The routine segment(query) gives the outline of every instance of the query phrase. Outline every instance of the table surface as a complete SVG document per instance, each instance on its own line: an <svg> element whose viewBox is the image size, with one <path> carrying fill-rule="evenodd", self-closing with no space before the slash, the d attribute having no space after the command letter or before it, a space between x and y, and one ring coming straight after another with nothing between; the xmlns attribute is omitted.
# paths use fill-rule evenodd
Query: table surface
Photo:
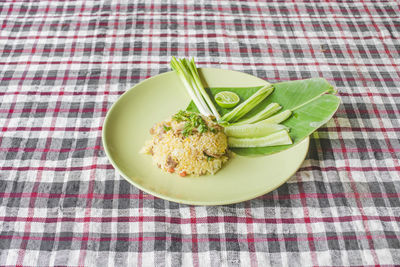
<svg viewBox="0 0 400 267"><path fill-rule="evenodd" d="M87 266L199 266L336 265L400 265L400 89L400 7L397 1L364 0L298 1L188 1L181 3L158 1L31 1L0 1L0 265L44 266L48 265ZM101 130L107 111L123 92L144 79L170 70L169 62L172 55L183 57L193 56L200 67L214 67L243 71L273 82L322 76L337 88L342 102L333 119L311 136L310 151L299 171L285 184L276 190L253 200L233 205L204 207L178 204L160 199L144 193L128 183L115 171L106 157L101 142Z"/></svg>

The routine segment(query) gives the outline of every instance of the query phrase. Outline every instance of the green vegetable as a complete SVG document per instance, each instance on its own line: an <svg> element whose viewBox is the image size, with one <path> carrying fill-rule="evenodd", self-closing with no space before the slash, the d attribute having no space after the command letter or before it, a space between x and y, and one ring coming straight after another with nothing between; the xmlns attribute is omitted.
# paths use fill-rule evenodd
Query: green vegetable
<svg viewBox="0 0 400 267"><path fill-rule="evenodd" d="M188 59L180 59L179 61L174 57L172 57L171 62L171 66L181 80L192 100L195 104L200 112L202 114L206 116L214 115L217 120L220 116L213 103L209 96L205 90L200 79L199 74L193 58L190 62Z"/></svg>
<svg viewBox="0 0 400 267"><path fill-rule="evenodd" d="M201 82L198 71L193 58L192 58L190 62L186 59L181 59L181 61L186 61L186 65L188 65L192 75L197 85L198 91L199 89L208 106L214 116L217 120L221 117L220 116L213 103Z"/></svg>
<svg viewBox="0 0 400 267"><path fill-rule="evenodd" d="M182 133L183 136L190 136L196 128L197 132L202 133L209 131L213 132L213 134L217 130L211 127L208 127L206 123L200 115L196 113L181 110L172 117L174 119L179 122L184 121L185 121L185 124Z"/></svg>
<svg viewBox="0 0 400 267"><path fill-rule="evenodd" d="M237 105L237 104L240 100L239 96L236 94L232 92L228 91L224 91L217 94L216 94L214 99L219 106L225 108L232 108Z"/></svg>
<svg viewBox="0 0 400 267"><path fill-rule="evenodd" d="M271 103L263 110L249 118L244 120L238 121L240 122L235 123L235 125L241 125L253 123L260 121L269 117L280 110L282 108L279 104L275 103Z"/></svg>
<svg viewBox="0 0 400 267"><path fill-rule="evenodd" d="M266 123L262 121L257 123L251 124L240 125L228 126L224 128L225 134L228 136L236 137L240 138L249 137L260 137L265 136L269 134L283 130L289 131L289 128L283 125L278 124Z"/></svg>
<svg viewBox="0 0 400 267"><path fill-rule="evenodd" d="M290 136L294 144L299 143L316 130L330 120L336 111L340 103L340 98L334 95L336 92L332 86L324 78L311 78L313 79L299 80L272 84L275 89L273 93L245 116L250 117L258 113L271 103L278 103L285 109L292 111L293 115L281 124L290 128ZM241 155L267 155L282 151L291 147L291 145L282 145L280 146L245 148L232 148L232 151ZM248 99L262 87L258 86L256 87L224 88L210 88L210 91L213 96L222 91L228 90L234 92L239 95L241 99ZM219 114L224 115L230 112L231 110L217 107ZM187 109L193 111L198 111L192 102Z"/></svg>
<svg viewBox="0 0 400 267"><path fill-rule="evenodd" d="M285 110L275 115L264 120L263 121L263 122L270 123L280 123L284 121L290 117L292 113L291 110Z"/></svg>
<svg viewBox="0 0 400 267"><path fill-rule="evenodd" d="M164 131L166 131L166 132L172 129L171 128L171 127L164 125L163 126Z"/></svg>
<svg viewBox="0 0 400 267"><path fill-rule="evenodd" d="M263 137L253 138L243 138L229 137L228 140L228 146L234 148L242 148L259 147L263 147L283 145L287 145L292 144L292 141L287 131L285 130L280 130L280 131L273 133Z"/></svg>
<svg viewBox="0 0 400 267"><path fill-rule="evenodd" d="M231 111L223 116L220 120L223 123L230 122L234 122L238 120L242 117L262 101L270 94L272 93L274 89L271 84L267 84L261 88L250 97Z"/></svg>

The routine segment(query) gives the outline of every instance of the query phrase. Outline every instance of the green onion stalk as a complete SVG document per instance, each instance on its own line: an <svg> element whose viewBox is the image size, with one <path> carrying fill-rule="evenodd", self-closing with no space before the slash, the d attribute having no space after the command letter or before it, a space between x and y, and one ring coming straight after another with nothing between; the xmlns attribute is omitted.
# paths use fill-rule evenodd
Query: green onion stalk
<svg viewBox="0 0 400 267"><path fill-rule="evenodd" d="M193 59L190 61L186 59L182 59L178 60L174 57L172 57L171 62L171 68L175 71L182 82L189 95L198 109L201 114L207 116L213 115L218 121L220 118L220 116L214 105L201 82L197 68Z"/></svg>
<svg viewBox="0 0 400 267"><path fill-rule="evenodd" d="M220 120L221 123L230 123L234 122L238 120L246 114L252 109L256 106L269 95L273 92L274 88L271 84L268 84L261 88L245 101L236 107L231 111L223 116Z"/></svg>

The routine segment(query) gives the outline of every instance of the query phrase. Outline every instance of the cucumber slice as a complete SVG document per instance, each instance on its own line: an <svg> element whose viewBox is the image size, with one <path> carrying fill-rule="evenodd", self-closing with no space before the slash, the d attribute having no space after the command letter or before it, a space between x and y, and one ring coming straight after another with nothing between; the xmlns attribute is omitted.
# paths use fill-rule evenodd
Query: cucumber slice
<svg viewBox="0 0 400 267"><path fill-rule="evenodd" d="M240 148L253 147L263 147L270 146L285 145L292 144L292 141L287 131L286 130L282 130L280 131L263 137L255 138L243 138L229 137L228 140L228 146L233 148L234 147Z"/></svg>
<svg viewBox="0 0 400 267"><path fill-rule="evenodd" d="M221 118L219 122L234 122L238 120L246 114L263 100L269 95L273 92L274 88L271 84L267 83L268 84L261 88L246 100L237 106L231 111L227 113Z"/></svg>
<svg viewBox="0 0 400 267"><path fill-rule="evenodd" d="M253 123L263 120L270 117L271 116L277 112L282 108L279 104L275 103L271 103L265 108L261 111L249 118L238 122L233 124L236 125L241 125Z"/></svg>
<svg viewBox="0 0 400 267"><path fill-rule="evenodd" d="M224 128L225 134L228 136L236 137L241 138L252 138L265 136L281 130L285 130L288 131L289 129L287 126L276 124L261 122L257 122L259 123L252 124L240 125L228 126Z"/></svg>
<svg viewBox="0 0 400 267"><path fill-rule="evenodd" d="M292 113L290 110L285 110L277 114L262 121L262 122L273 123L279 124L280 123L284 121L290 117Z"/></svg>

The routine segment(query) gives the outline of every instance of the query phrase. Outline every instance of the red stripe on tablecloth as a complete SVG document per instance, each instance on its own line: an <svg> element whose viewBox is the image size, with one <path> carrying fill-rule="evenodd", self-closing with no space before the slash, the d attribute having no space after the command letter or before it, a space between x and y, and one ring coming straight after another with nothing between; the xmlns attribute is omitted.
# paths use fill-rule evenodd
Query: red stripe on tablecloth
<svg viewBox="0 0 400 267"><path fill-rule="evenodd" d="M21 151L26 152L58 152L62 153L78 151L83 151L100 150L103 148L100 146L94 146L94 147L72 148L64 148L60 149L52 148L40 148L18 147L0 147L0 152L17 152ZM369 148L349 148L344 151L342 149L328 148L324 148L325 151L344 154L342 153L351 153L370 152L391 153L396 152L400 152L400 149L393 149L373 148L375 149ZM52 132L54 131L50 131L48 132Z"/></svg>
<svg viewBox="0 0 400 267"><path fill-rule="evenodd" d="M27 80L44 81L51 80L62 80L66 79L71 80L91 80L108 79L106 80L115 79L121 80L134 79L139 80L148 78L151 76L133 76L135 75L130 76L126 75L114 76L97 76L81 76L59 77L60 76L54 77L24 77L26 78L18 77L4 77L0 79L4 81L15 80L22 80L20 79ZM391 82L396 81L400 81L400 78L370 78L348 77L326 77L325 79L329 81L385 81L389 81ZM283 77L277 76L279 77L268 77L269 80L286 81L295 80L295 78ZM258 77L261 78L268 78L266 77ZM316 63L317 66L320 63Z"/></svg>
<svg viewBox="0 0 400 267"><path fill-rule="evenodd" d="M215 242L249 242L253 243L260 242L306 242L310 239L307 237L286 237L276 237L256 238L249 240L246 238L198 238L198 242L204 243ZM166 241L173 241L190 243L193 240L190 238L182 238L174 236L155 236L153 237L91 237L87 238L87 240L99 242L121 241L130 242L137 242L141 240L146 241L153 241L157 240ZM336 236L328 236L330 237L322 236L314 237L314 240L318 241L339 240L362 240L369 239L369 237L361 235L357 236L353 235L349 235L343 236L340 235ZM29 240L48 241L52 241L55 239L52 237L40 236L33 236L1 235L0 239L12 239ZM86 238L78 236L67 236L57 238L61 241L71 241L75 240L79 241L86 240ZM373 238L386 239L396 239L396 236L392 235L374 235Z"/></svg>
<svg viewBox="0 0 400 267"><path fill-rule="evenodd" d="M6 151L15 152L21 151L26 152L40 152L44 153L53 152L58 152L63 153L67 152L78 151L100 150L103 148L100 146L95 146L93 147L73 148L54 149L45 147L46 148L34 148L20 147L4 148L0 147L0 152L8 152ZM48 131L49 133L54 131Z"/></svg>
<svg viewBox="0 0 400 267"><path fill-rule="evenodd" d="M29 236L31 227L31 221L30 219L34 217L36 197L32 196L30 199L29 204L28 215L28 219L25 223L24 228L24 234ZM25 255L26 248L29 241L24 239L21 243L18 253L17 261L17 265L22 265ZM39 187L42 175L42 171L38 170L34 185L31 192L37 192ZM39 40L39 34L37 34L35 38L34 44L31 50L31 55L30 53L28 62L31 60L36 51ZM46 11L42 21L37 32L40 33L45 25L49 8L50 10L50 2L46 7L45 11ZM24 80L25 79L29 69L30 64L27 64L24 71L22 78L18 85L18 91L21 90ZM43 153L41 157L40 165L44 165L46 158L46 153ZM11 114L8 114L6 123L3 127L7 127L11 119ZM51 138L48 138L46 142L46 146L50 146L51 142ZM53 128L55 126L55 122L53 118L52 124ZM11 109L14 109L16 103L11 106ZM16 100L18 95L15 95L14 98ZM0 144L1 144L3 139L1 139Z"/></svg>
<svg viewBox="0 0 400 267"><path fill-rule="evenodd" d="M16 221L20 221L24 222L28 220L40 223L57 223L58 219L63 222L68 222L85 223L88 221L99 223L110 222L138 222L141 220L144 222L167 222L173 224L192 224L192 218L171 217L165 216L138 216L102 217L56 217L52 218L46 217L35 217L31 218L12 216L4 216L0 218L1 221L7 221L11 222ZM253 218L253 223L258 224L273 223L295 224L326 223L336 223L358 221L366 220L373 221L400 222L400 217L386 216L374 216L357 215L353 216L323 217L320 218L310 217L306 220L303 218ZM249 218L245 217L225 216L210 216L208 217L200 217L196 218L197 223L241 223L246 224Z"/></svg>
<svg viewBox="0 0 400 267"><path fill-rule="evenodd" d="M94 168L103 169L113 169L113 166L110 164L105 164L101 165L76 166L72 167L44 167L46 166L38 167L26 166L22 167L8 166L0 166L0 170L5 171L35 171L39 170L46 171L75 171L90 170ZM386 171L391 172L400 171L400 166L393 167L352 167L351 169L354 173L355 171L362 172ZM326 167L314 166L310 166L308 167L303 167L299 168L299 171L311 171L315 170L327 172L330 171L348 171L347 168L349 167L342 167L330 166Z"/></svg>
<svg viewBox="0 0 400 267"><path fill-rule="evenodd" d="M318 266L318 261L316 253L315 239L313 235L313 231L311 225L310 226L311 220L309 214L308 206L307 203L306 198L306 194L304 190L303 183L301 177L298 172L295 175L297 179L297 183L300 194L300 199L303 209L304 216L303 221L306 226L307 232L307 239L309 246L311 256L312 260L314 266Z"/></svg>
<svg viewBox="0 0 400 267"><path fill-rule="evenodd" d="M400 93L356 93L338 92L338 96L343 96L360 97L373 96L386 97L391 98L396 97L400 97ZM102 95L106 94L113 95L122 95L122 94L127 91L113 91L109 92L101 91L95 91L77 92L65 91L64 90L63 95L69 96L68 95L80 96L83 95ZM47 91L40 91L42 92L34 91L22 91L17 93L17 92L12 91L10 92L0 92L0 96L7 95L12 95L16 94L23 95L39 95L43 96L54 95L59 95L60 93L61 92ZM106 64L110 64L112 63L108 63ZM293 80L295 80L294 77ZM218 64L220 63L215 63Z"/></svg>
<svg viewBox="0 0 400 267"><path fill-rule="evenodd" d="M315 62L300 62L296 63L290 62L273 62L271 57L271 62L232 62L231 60L227 62L220 61L216 62L208 61L202 61L196 60L196 64L200 67L203 65L215 65L219 66L223 65L238 66L305 66L313 66L317 64ZM106 61L91 61L77 60L75 61L29 61L30 65L45 65L52 64L56 65L65 64L90 64L97 65L112 64L112 62ZM319 62L318 64L324 66L347 66L388 67L392 67L392 64L378 63L371 63L357 62L356 64L352 64L343 62ZM148 60L144 61L140 60L123 60L121 61L114 61L113 64L148 64L167 65L170 63L168 61L164 61ZM14 65L27 64L28 61L17 61L13 62L0 62L0 65ZM366 95L366 93L354 93L338 92L342 95L344 94L357 95ZM228 49L230 53L229 45L225 45L225 49L226 57L229 58L228 53ZM371 93L379 96L383 95L384 96L389 95L386 93ZM97 93L95 92L72 92L77 94L88 93ZM388 93L391 95L400 96L400 94L396 93ZM6 92L0 92L0 96L8 93ZM273 49L267 49L270 54ZM43 92L35 92L39 94ZM50 92L55 94L56 92ZM115 93L114 91L109 93Z"/></svg>
<svg viewBox="0 0 400 267"><path fill-rule="evenodd" d="M151 35L145 33L123 34L116 34L114 35L101 33L96 35L93 34L81 35L80 38L108 38L112 37L123 38L144 38L142 37L163 38L169 37L176 38L180 37L187 38L215 38L219 37L226 38L233 38L234 36L227 33L222 34L212 33L197 33L193 34L171 33L154 33L150 36ZM283 40L290 39L288 40L306 39L302 36L289 36L271 35L267 35L237 34L236 37L242 39L267 39L269 38L274 39ZM364 40L377 39L376 35L370 36L341 36L336 35L332 36L311 36L307 39L320 40L335 40L339 39L346 40ZM24 40L31 38L28 36L0 36L0 39L13 40ZM40 36L41 38L46 39L69 39L73 37L66 35L59 35L57 36L51 35L47 36ZM393 37L389 35L380 37L383 39L393 39ZM13 27L20 25L13 25ZM362 50L360 53L364 53Z"/></svg>
<svg viewBox="0 0 400 267"><path fill-rule="evenodd" d="M26 80L40 81L55 80L66 80L64 79L71 80L91 80L108 79L106 80L113 79L141 79L145 79L149 77L147 76L124 76L119 76L78 76L64 77L60 76L54 77L27 77L23 79ZM23 78L19 77L13 77L15 76L11 77L2 77L1 80L5 81L16 80L20 80Z"/></svg>
<svg viewBox="0 0 400 267"><path fill-rule="evenodd" d="M32 132L39 131L51 131L72 132L85 132L102 131L102 126L94 127L26 127L21 126L17 127L7 127L2 130L8 132L15 131L19 132L24 131ZM393 128L393 131L397 131L397 128Z"/></svg>
<svg viewBox="0 0 400 267"><path fill-rule="evenodd" d="M75 96L80 96L89 95L93 96L109 94L110 95L121 95L126 91L114 91L110 92L100 91L86 91L80 92L64 91L62 94L66 96L70 95ZM60 93L61 92L49 91L40 91L42 92L34 91L22 91L17 94L22 95L37 95L44 96L59 95ZM9 95L13 95L18 93L13 91L9 92L0 92L0 96Z"/></svg>
<svg viewBox="0 0 400 267"><path fill-rule="evenodd" d="M364 172L383 171L390 171L388 172L400 171L400 166L388 167L356 167L352 166L351 169L352 172L358 171L359 172ZM315 171L313 170L322 171L349 171L348 167L347 166L341 167L331 166L325 167L315 166L312 166L308 167L302 167L298 169L301 171Z"/></svg>
<svg viewBox="0 0 400 267"><path fill-rule="evenodd" d="M76 108L21 108L23 109L10 108L0 109L0 113L6 114L27 113L70 113L74 112L85 113L103 113L108 111L107 107L103 108L82 108L84 109ZM400 110L381 110L377 109L371 110L367 109L347 110L339 109L336 114L358 114L356 113L365 114L375 114L378 118L377 111L381 114L400 114ZM381 128L383 132L387 132L382 125L381 124Z"/></svg>
<svg viewBox="0 0 400 267"><path fill-rule="evenodd" d="M356 93L342 92L338 92L338 95L343 96L350 96L359 97L372 96L389 97L389 98L396 97L400 97L400 94L398 93L390 93L392 92L386 93L377 93L373 92L363 93Z"/></svg>
<svg viewBox="0 0 400 267"><path fill-rule="evenodd" d="M57 107L59 108L29 108L17 109L13 108L7 109L0 109L0 113L33 113L31 112L38 113L70 113L74 112L85 113L97 113L101 112L102 113L107 112L108 109L103 107L104 108L82 108L84 109L78 108L63 108Z"/></svg>
<svg viewBox="0 0 400 267"><path fill-rule="evenodd" d="M142 190L139 190L138 196L139 197L135 199L138 199L138 217L137 217L139 224L139 236L136 242L138 242L138 255L137 259L138 265L136 266L142 266L142 254L144 238L143 235L143 223L144 219L143 212L143 204L144 194Z"/></svg>
<svg viewBox="0 0 400 267"><path fill-rule="evenodd" d="M311 8L305 7L307 8L298 8L297 11L298 15L286 14L274 14L258 15L262 18L275 17L294 18L301 19L302 17L299 12L303 12L307 14L317 11L318 12L325 13L323 8ZM200 13L200 14L196 12L191 14L197 17L220 17L224 18L226 17L230 18L233 15L226 15L224 11L228 11L232 12L232 7L228 8L222 7L221 9L217 8L220 13L214 12ZM138 17L147 15L153 17L157 15L163 16L162 12L154 12L151 11L147 12L138 12L134 14ZM79 17L98 17L99 15L104 17L108 14L101 14L89 12L85 14L79 14ZM61 8L57 7L55 8L50 8L50 11L62 13L69 12L71 8ZM193 6L195 8L190 9L183 7L184 14L189 11L201 11L204 9ZM22 6L14 8L15 12L24 12L29 11L25 7ZM117 13L112 15L117 18L130 15L130 13ZM254 12L258 10L242 6L239 8L243 11L250 11ZM164 9L164 5L155 5L153 10L158 10L162 11ZM169 15L175 17L183 14L182 12L170 12ZM262 13L270 13L268 10L272 9L268 6L263 6L264 10L262 10ZM289 12L293 13L297 9L292 9L285 6L285 13ZM63 18L66 17L62 15L52 14L52 18ZM352 18L362 18L362 15L349 14ZM357 7L357 11L361 13L368 10ZM320 15L316 18L320 19L329 18L328 16ZM126 4L120 11L128 11L128 6ZM340 15L335 18L341 18L348 19L350 16L340 16ZM147 7L143 4L138 4L136 8L142 7L143 8ZM28 16L28 15L23 18L37 18L37 16ZM380 16L380 18L394 18L391 16ZM341 9L334 9L334 12L341 13ZM36 13L40 13L43 9L38 8ZM252 13L248 14L254 17L256 13ZM106 26L106 23L100 23L100 25ZM91 27L95 25L94 23L90 23ZM176 5L176 8L182 8L178 5ZM273 9L274 13L276 8L274 5ZM250 25L255 25L252 23L246 23ZM17 15L16 18L22 17ZM367 23L366 27L370 26ZM50 24L54 26L54 23ZM351 28L351 25L347 26ZM328 24L331 25L332 23Z"/></svg>
<svg viewBox="0 0 400 267"><path fill-rule="evenodd" d="M305 193L301 194L279 195L273 195L267 194L258 198L262 199L285 200L303 199L305 194L306 198L330 199L341 198L354 198L358 197L367 199L368 198L400 198L400 193L361 193L357 196L353 193ZM67 198L77 198L86 199L88 195L84 194L58 193L22 193L12 192L8 193L4 192L0 192L0 197L15 198L29 198L33 196L33 195L37 198L56 199L64 197ZM156 197L149 195L144 196L139 194L99 194L93 193L92 197L96 199L155 199Z"/></svg>
<svg viewBox="0 0 400 267"><path fill-rule="evenodd" d="M255 237L254 232L253 223L254 223L251 211L251 201L246 201L245 204L245 220L247 232L246 234L247 236L246 241L250 258L250 263L252 267L258 266L258 264L255 246L253 241Z"/></svg>
<svg viewBox="0 0 400 267"><path fill-rule="evenodd" d="M300 13L301 12L308 14L312 12L316 12L325 13L325 9L318 7L292 8L285 6L284 12L297 13L297 15L286 14L284 15L275 15L276 16L288 18L301 18ZM233 15L226 15L223 13L227 11L232 12L232 7L223 7L217 9L222 13L216 13L216 12L200 14L199 16L226 17L230 17ZM204 10L201 7L193 6L190 8L180 5L175 5L176 9L181 9L184 13L191 11L200 11ZM68 7L66 8L55 7L49 8L49 12L56 12L63 13L73 11L76 9ZM255 12L248 15L254 16L258 9L247 6L242 6L237 8L244 12ZM13 11L17 13L22 12L26 12L30 9L23 6L19 7L15 7ZM167 10L164 5L153 5L151 10L164 10L169 11L167 6ZM85 14L83 13L79 14L80 17L95 16L99 16L99 13L93 13L89 12ZM151 14L153 17L156 13L162 15L161 12L157 13L153 12L143 13L139 12L135 14L136 16L145 15ZM262 13L270 13L269 10L272 9L268 6L262 6L263 8ZM119 12L124 11L128 11L128 5L125 5L121 8L117 7ZM125 16L131 15L128 12L127 14L121 13L111 14L116 17ZM145 8L150 9L144 4L138 4L134 6L137 8ZM356 7L358 12L367 12L369 11L365 8ZM331 12L339 13L340 14L342 10L340 9L332 9ZM39 8L35 10L38 13L43 13L44 9L43 8ZM179 15L183 13L173 12L168 15L175 16ZM336 16L336 18L344 18L348 19L350 16ZM88 8L81 12L91 11L93 10ZM268 16L273 17L273 14L267 14L262 17ZM24 18L37 18L34 16L27 16ZM351 14L352 17L363 17ZM323 18L326 16L319 16L316 18ZM273 8L275 13L276 6L271 8ZM196 15L199 13L193 13Z"/></svg>
<svg viewBox="0 0 400 267"><path fill-rule="evenodd" d="M88 190L87 194L88 196L86 204L85 217L85 222L83 227L84 231L84 238L81 243L81 247L80 252L78 263L80 266L85 264L86 253L89 235L90 225L91 220L90 219L91 209L93 196L94 192L93 191L94 189L96 172L97 168L94 168L90 170ZM105 94L104 96L101 120L99 125L103 125L103 124L107 110L108 98L109 94ZM110 84L109 80L111 75L113 64L108 64L106 85L105 87L105 91L110 91ZM111 47L109 57L109 61L113 62L114 50L116 43L115 44L116 39L114 37L111 41ZM102 138L101 133L97 132L98 136L97 135L96 146L101 146L101 142ZM98 154L95 154L93 157L92 165L97 166ZM119 12L120 10L120 4L118 0L116 7L116 11ZM114 35L117 29L118 20L113 30ZM81 13L83 12L84 8L84 3L82 6Z"/></svg>
<svg viewBox="0 0 400 267"><path fill-rule="evenodd" d="M66 172L73 171L79 171L95 169L95 168L102 169L114 169L112 165L111 164L107 164L99 165L95 164L97 165L80 166L66 167L48 167L44 166L38 167L26 166L22 167L8 166L0 166L0 170L5 171L39 171L37 170L46 171L57 171L62 172L62 171Z"/></svg>
<svg viewBox="0 0 400 267"><path fill-rule="evenodd" d="M329 148L324 148L324 150L329 151L331 151L337 153L350 153L369 152L378 152L387 153L400 152L400 149L389 149L379 148L375 149L369 148L347 148L345 152L341 149Z"/></svg>
<svg viewBox="0 0 400 267"><path fill-rule="evenodd" d="M332 199L339 198L354 198L358 197L363 198L400 198L400 193L359 193L357 197L355 193L347 192L349 193L308 193L300 194L279 195L275 196L271 195L264 195L259 198L266 199L282 200L293 199L303 199L305 194L306 198ZM102 199L116 199L127 198L140 199L140 195L136 194L93 194L93 198ZM64 193L66 194L56 193L35 193L35 197L50 198L60 198L63 194L65 197L84 198L88 196L84 194L72 194ZM0 193L0 197L20 198L25 197L31 197L31 193ZM147 195L147 199L156 198L150 195Z"/></svg>
<svg viewBox="0 0 400 267"><path fill-rule="evenodd" d="M148 51L149 47L128 47L114 48L110 47L98 48L82 48L74 49L74 51L79 52L119 52L143 52ZM154 49L153 47L154 51L165 52L200 52L198 51L206 52L210 52L209 48L203 48L197 47L193 48L169 47L158 47ZM71 48L42 48L34 50L34 53L52 53L63 52L72 53ZM1 53L22 53L29 54L31 49L24 49L4 48L0 50ZM387 52L383 50L357 50L356 53L363 54L383 54ZM231 51L237 53L244 53L248 54L250 52L245 48L230 48ZM268 51L274 51L280 53L290 51L276 48L272 48L272 46L268 47ZM310 53L314 53L315 50L311 47L308 49L297 49L298 52ZM341 54L343 53L343 50L330 49L329 51ZM29 77L33 79L38 77ZM390 64L391 67L395 65ZM319 64L317 61L315 64ZM259 50L262 52L264 50ZM318 60L317 58L314 59Z"/></svg>
<svg viewBox="0 0 400 267"><path fill-rule="evenodd" d="M383 131L382 128L363 127L343 127L341 128L342 132L381 132ZM318 132L336 132L336 128L334 127L320 127L319 129L318 127ZM396 132L400 131L400 128L385 128L386 131L391 132Z"/></svg>
<svg viewBox="0 0 400 267"><path fill-rule="evenodd" d="M196 213L195 208L194 206L190 206L190 222L191 234L192 254L193 266L199 266L198 248L198 244L197 225L197 217Z"/></svg>
<svg viewBox="0 0 400 267"><path fill-rule="evenodd" d="M352 166L351 169L352 172L358 171L359 172L365 172L384 171L389 171L391 172L400 171L400 166L388 167L358 167ZM310 166L308 167L303 167L299 168L299 171L311 171L315 170L327 172L328 171L348 171L348 167L346 166L342 167L330 166L326 167L314 166Z"/></svg>

